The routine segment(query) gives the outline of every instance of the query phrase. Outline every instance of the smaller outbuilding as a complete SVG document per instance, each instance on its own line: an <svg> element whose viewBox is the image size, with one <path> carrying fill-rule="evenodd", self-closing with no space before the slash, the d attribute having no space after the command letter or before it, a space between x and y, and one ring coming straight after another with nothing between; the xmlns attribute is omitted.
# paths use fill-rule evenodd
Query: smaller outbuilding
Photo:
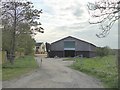
<svg viewBox="0 0 120 90"><path fill-rule="evenodd" d="M48 43L46 43L46 48L48 55L48 57L57 57L55 56L60 57L74 57L78 56L83 57L95 57L96 55L96 48L97 48L94 44L81 40L71 36L67 36L69 37L66 37L50 44Z"/></svg>
<svg viewBox="0 0 120 90"><path fill-rule="evenodd" d="M36 43L35 46L35 54L44 54L45 52L45 46L43 42L39 42L41 43Z"/></svg>

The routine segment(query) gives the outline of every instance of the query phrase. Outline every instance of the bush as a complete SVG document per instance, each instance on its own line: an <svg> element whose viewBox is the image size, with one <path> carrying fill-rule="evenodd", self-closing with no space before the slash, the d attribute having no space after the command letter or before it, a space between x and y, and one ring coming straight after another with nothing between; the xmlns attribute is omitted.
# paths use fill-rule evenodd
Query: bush
<svg viewBox="0 0 120 90"><path fill-rule="evenodd" d="M97 48L96 52L98 56L103 57L111 54L112 52L112 50L107 46L105 47L101 47Z"/></svg>

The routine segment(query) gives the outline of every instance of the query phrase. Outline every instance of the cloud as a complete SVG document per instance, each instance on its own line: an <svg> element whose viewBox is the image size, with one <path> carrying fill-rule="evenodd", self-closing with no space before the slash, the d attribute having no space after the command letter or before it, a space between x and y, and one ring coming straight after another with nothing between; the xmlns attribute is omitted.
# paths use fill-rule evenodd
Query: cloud
<svg viewBox="0 0 120 90"><path fill-rule="evenodd" d="M87 10L87 6L86 5L88 1L90 2L92 1L93 3L93 0L82 0L84 1L78 0L36 0L36 3L34 0L33 2L36 8L43 9L43 13L41 16L40 22L42 23L42 27L45 29L45 33L43 34L39 33L35 36L35 40L38 42L49 42L51 43L55 41L64 37L71 36L78 37L76 38L82 39L86 41L90 42L98 46L105 46L107 45L111 47L112 48L117 48L117 44L118 44L117 40L118 36L117 31L117 24L115 24L110 33L106 38L100 39L96 37L96 33L97 34L102 31L100 30L98 25L91 25L88 23L89 15Z"/></svg>
<svg viewBox="0 0 120 90"><path fill-rule="evenodd" d="M44 17L46 21L47 18L47 21L53 23L57 23L59 25L64 25L62 24L66 25L81 21L83 20L78 20L78 18L82 18L82 15L84 12L82 5L82 3L81 5L79 1L79 4L77 1L79 0L71 0L67 1L67 0L66 1L60 0L55 1L57 0L44 0L42 4L42 6L47 7L49 8L43 8L43 11L45 11L43 14L43 19Z"/></svg>
<svg viewBox="0 0 120 90"><path fill-rule="evenodd" d="M102 46L108 46L112 48L118 48L118 25L117 27L118 23L115 23L115 24L112 28L109 35L108 36L104 38L100 38L96 37L96 34L100 33L101 31L99 28L99 26L95 25L90 26L85 28L84 29L82 32L78 32L80 31L74 33L74 37L75 36L82 39L92 43L96 45L97 46L102 47L100 46L104 47Z"/></svg>

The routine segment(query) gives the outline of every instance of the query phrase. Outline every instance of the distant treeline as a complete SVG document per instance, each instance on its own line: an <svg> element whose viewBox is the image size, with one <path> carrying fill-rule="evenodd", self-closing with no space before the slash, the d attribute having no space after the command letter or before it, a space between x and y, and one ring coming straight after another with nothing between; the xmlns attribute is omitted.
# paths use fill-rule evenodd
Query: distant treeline
<svg viewBox="0 0 120 90"><path fill-rule="evenodd" d="M98 47L96 50L97 57L98 56L103 57L109 55L117 55L118 54L118 50L120 50L120 49L111 49L110 47L106 46L104 47Z"/></svg>

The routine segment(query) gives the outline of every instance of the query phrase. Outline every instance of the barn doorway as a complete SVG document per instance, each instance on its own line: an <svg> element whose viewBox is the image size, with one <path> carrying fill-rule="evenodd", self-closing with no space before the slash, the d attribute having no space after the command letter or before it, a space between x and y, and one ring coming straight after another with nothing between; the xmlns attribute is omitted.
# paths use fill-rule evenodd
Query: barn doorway
<svg viewBox="0 0 120 90"><path fill-rule="evenodd" d="M64 52L64 56L67 57L74 57L75 55L75 50L65 50Z"/></svg>

